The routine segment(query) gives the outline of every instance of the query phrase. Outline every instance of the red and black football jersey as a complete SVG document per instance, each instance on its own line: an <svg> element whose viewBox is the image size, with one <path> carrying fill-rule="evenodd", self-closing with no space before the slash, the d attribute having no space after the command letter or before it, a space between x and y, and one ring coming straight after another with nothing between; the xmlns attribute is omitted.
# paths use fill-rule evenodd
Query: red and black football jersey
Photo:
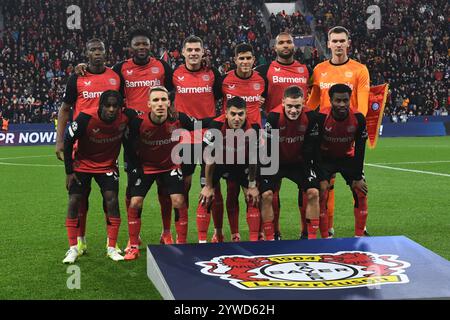
<svg viewBox="0 0 450 320"><path fill-rule="evenodd" d="M80 112L78 116L67 129L64 141L64 156L66 172L68 174L74 172L105 173L113 171L117 171L117 159L120 152L123 137L129 121L136 116L136 112L130 109L126 109L120 112L116 120L112 123L108 123L100 119L98 112ZM77 149L73 153L73 146L77 141Z"/></svg>
<svg viewBox="0 0 450 320"><path fill-rule="evenodd" d="M254 143L253 151L256 151L259 141L259 132L260 126L256 123L250 123L249 121L245 121L241 129L243 134L244 132L247 137L253 136L255 138L253 142L248 138L245 138L245 142L243 143L235 136L227 135L236 131L236 130L229 127L225 114L224 114L210 121L208 125L208 129L205 134L203 140L205 147L208 146L214 147L215 150L223 151L223 164L235 165L243 154L245 157L245 163L248 163L252 156L257 157L256 152L254 155L249 153L253 150L250 147L250 143ZM221 133L221 139L217 139L216 134ZM230 164L227 160L227 153L229 159L233 158ZM232 137L232 141L228 140Z"/></svg>
<svg viewBox="0 0 450 320"><path fill-rule="evenodd" d="M151 57L147 63L143 65L139 65L134 62L133 59L129 59L116 64L113 68L123 80L123 94L124 94L127 107L138 111L146 113L150 110L148 108L149 88L157 86L164 86L169 91L173 90L172 79L172 70L168 64L164 61Z"/></svg>
<svg viewBox="0 0 450 320"><path fill-rule="evenodd" d="M289 120L285 114L283 105L279 105L273 109L268 115L265 127L268 139L270 139L270 143L278 143L272 139L272 134L274 129L278 129L279 157L280 164L288 164L303 162L303 145L305 138L305 134L312 123L311 119L313 119L313 111L309 110L308 108L304 107L298 119L294 120Z"/></svg>
<svg viewBox="0 0 450 320"><path fill-rule="evenodd" d="M103 92L109 90L114 90L119 91L121 86L121 80L117 73L110 68L106 67L104 72L99 74L91 73L87 70L84 76L80 76L73 74L69 77L65 93L62 100L66 103L73 105L73 119L76 119L80 112L96 112L99 106L100 97Z"/></svg>
<svg viewBox="0 0 450 320"><path fill-rule="evenodd" d="M341 121L337 121L332 115L331 108L327 108L319 113L315 113L314 119L314 128L306 134L313 139L308 139L308 143L314 140L315 148L310 148L315 150L313 158L319 169L323 158L329 159L326 161L338 161L345 158L353 159L352 165L356 175L363 176L363 167L365 152L365 146L368 135L366 128L366 123L364 115L356 111L350 110L347 118ZM310 146L306 147L309 151Z"/></svg>
<svg viewBox="0 0 450 320"><path fill-rule="evenodd" d="M191 71L183 64L178 67L174 72L173 77L173 82L175 93L175 98L174 102L176 110L185 114L200 119L207 118L216 116L216 101L222 97L221 84L221 74L214 68L202 68L196 71ZM202 142L203 133L195 135L191 132L191 142L198 143ZM193 140L198 136L201 140Z"/></svg>
<svg viewBox="0 0 450 320"><path fill-rule="evenodd" d="M134 146L131 148L127 148L128 154L127 153L128 164L131 169L139 167L142 168L145 174L153 174L172 170L180 167L180 164L175 164L172 160L172 149L180 142L179 138L173 138L172 134L174 130L181 128L189 130L193 130L196 122L195 118L186 116L186 114L179 112L178 118L174 120L168 119L161 124L157 124L152 121L149 113L143 114L130 122L130 134L129 138L130 142Z"/></svg>
<svg viewBox="0 0 450 320"><path fill-rule="evenodd" d="M282 100L285 89L294 85L299 86L303 91L305 102L308 96L308 81L310 74L307 66L296 61L290 64L283 64L275 60L269 64L259 66L255 69L267 79L268 85L267 98L264 105L266 112L270 112L275 107L282 103Z"/></svg>
<svg viewBox="0 0 450 320"><path fill-rule="evenodd" d="M260 97L266 98L267 94L267 80L257 72L253 71L251 76L247 78L242 78L237 75L235 70L232 70L225 75L222 82L223 104L223 112L225 112L226 104L227 100L233 98L234 96L238 96L242 98L246 101L247 109L247 121L252 124L255 123L261 126L261 115L260 108L261 106Z"/></svg>

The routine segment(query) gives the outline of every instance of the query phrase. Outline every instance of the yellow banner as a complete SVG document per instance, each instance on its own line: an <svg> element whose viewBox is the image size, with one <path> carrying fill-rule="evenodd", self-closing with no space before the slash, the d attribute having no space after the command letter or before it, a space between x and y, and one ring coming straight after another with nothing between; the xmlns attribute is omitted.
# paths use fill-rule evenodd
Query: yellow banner
<svg viewBox="0 0 450 320"><path fill-rule="evenodd" d="M400 282L400 278L397 276L377 276L373 277L365 277L350 279L335 280L319 281L248 281L240 282L240 284L248 288L266 287L287 288L320 288L324 289L329 288L334 288L341 287L339 288L350 287L379 284L382 283L391 283Z"/></svg>
<svg viewBox="0 0 450 320"><path fill-rule="evenodd" d="M269 257L268 260L279 263L296 262L317 262L321 260L321 256L296 255L294 256L283 256L273 257Z"/></svg>

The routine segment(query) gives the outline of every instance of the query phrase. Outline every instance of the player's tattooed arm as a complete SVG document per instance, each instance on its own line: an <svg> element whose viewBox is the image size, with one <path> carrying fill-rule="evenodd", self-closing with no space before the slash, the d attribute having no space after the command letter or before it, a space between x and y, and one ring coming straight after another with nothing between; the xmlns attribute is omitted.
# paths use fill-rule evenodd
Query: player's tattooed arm
<svg viewBox="0 0 450 320"><path fill-rule="evenodd" d="M215 164L213 163L209 163L211 164L206 164L205 169L205 185L202 189L199 196L199 202L204 206L209 207L209 206L212 202L214 198L214 194L213 177L215 168Z"/></svg>
<svg viewBox="0 0 450 320"><path fill-rule="evenodd" d="M137 174L141 174L143 171L142 166L139 161L137 154L136 147L139 137L139 128L142 123L142 119L138 118L139 117L134 117L129 123L125 133L123 141L124 151L126 155L127 163L127 168L128 172Z"/></svg>
<svg viewBox="0 0 450 320"><path fill-rule="evenodd" d="M200 129L195 126L200 126L203 128L207 128L211 122L212 121L213 121L215 117L211 117L200 119L190 116L182 112L179 112L178 115L182 128L191 131L196 129Z"/></svg>
<svg viewBox="0 0 450 320"><path fill-rule="evenodd" d="M85 134L91 116L81 112L77 118L67 128L66 132L64 136L64 161L66 174L68 175L73 173L73 161L72 156L74 143Z"/></svg>
<svg viewBox="0 0 450 320"><path fill-rule="evenodd" d="M61 108L59 109L58 116L58 122L56 142L55 151L56 155L59 160L64 161L64 131L66 127L66 123L68 122L69 118L70 110L72 109L72 105L63 102Z"/></svg>
<svg viewBox="0 0 450 320"><path fill-rule="evenodd" d="M305 140L303 146L303 156L307 170L311 169L315 172L320 174L321 170L321 164L322 160L320 150L320 145L321 141L323 124L325 119L325 115L315 111L311 111L307 113L309 121L308 127L305 136Z"/></svg>
<svg viewBox="0 0 450 320"><path fill-rule="evenodd" d="M250 164L249 167L248 180L249 182L248 187L246 191L246 199L247 203L257 207L259 204L259 191L257 187L256 188L256 183L257 165L255 164Z"/></svg>
<svg viewBox="0 0 450 320"><path fill-rule="evenodd" d="M357 112L356 116L358 120L358 128L355 134L355 146L354 165L356 177L356 180L359 180L363 178L363 166L364 162L365 152L366 141L368 137L366 126L366 121L363 115Z"/></svg>
<svg viewBox="0 0 450 320"><path fill-rule="evenodd" d="M76 65L74 69L75 74L79 76L84 76L86 72L87 68L87 63L80 63Z"/></svg>
<svg viewBox="0 0 450 320"><path fill-rule="evenodd" d="M68 80L63 98L63 102L59 110L58 115L58 121L56 142L55 151L57 158L62 161L64 160L63 154L64 152L64 130L65 132L67 122L69 121L70 111L74 107L77 97L77 75L71 75Z"/></svg>

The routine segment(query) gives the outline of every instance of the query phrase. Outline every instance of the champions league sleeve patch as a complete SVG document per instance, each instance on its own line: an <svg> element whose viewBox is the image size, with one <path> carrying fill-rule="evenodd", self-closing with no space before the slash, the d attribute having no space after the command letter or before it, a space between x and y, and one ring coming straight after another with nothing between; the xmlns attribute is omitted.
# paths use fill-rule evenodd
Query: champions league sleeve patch
<svg viewBox="0 0 450 320"><path fill-rule="evenodd" d="M72 125L68 127L68 130L71 137L73 138L78 128L78 123L75 121L70 124Z"/></svg>
<svg viewBox="0 0 450 320"><path fill-rule="evenodd" d="M299 254L256 256L244 256L240 255L215 257L208 261L197 262L196 264L202 267L201 272L206 275L219 277L232 285L244 290L269 289L309 290L328 289L339 289L408 283L409 279L405 273L406 268L410 267L410 263L398 260L398 256L389 254L378 254L369 252L351 251L342 251L332 254L327 253L315 254Z"/></svg>

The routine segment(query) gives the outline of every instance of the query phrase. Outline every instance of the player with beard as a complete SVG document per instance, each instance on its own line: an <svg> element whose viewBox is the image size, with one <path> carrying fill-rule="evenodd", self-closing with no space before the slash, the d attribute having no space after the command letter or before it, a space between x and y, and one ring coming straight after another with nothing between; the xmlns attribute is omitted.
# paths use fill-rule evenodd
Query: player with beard
<svg viewBox="0 0 450 320"><path fill-rule="evenodd" d="M90 39L86 45L86 53L88 60L84 74L80 75L74 74L70 76L67 83L62 105L58 113L58 122L56 144L56 155L59 160L63 160L64 142L64 131L69 118L76 119L80 112L89 112L98 109L101 94L105 91L110 90L119 90L121 86L121 79L114 71L105 66L106 52L104 43L98 39ZM88 187L84 189L86 193L83 201L80 200L78 216L79 224L77 242L78 240L78 254L83 255L87 250L87 245L85 237L86 223L88 208L88 200L90 189ZM105 218L107 217L107 210L104 206ZM73 147L76 151L77 144Z"/></svg>
<svg viewBox="0 0 450 320"><path fill-rule="evenodd" d="M267 98L264 105L266 113L271 112L275 107L279 106L283 98L284 91L290 86L295 85L301 88L303 92L303 97L307 97L308 91L308 85L309 77L311 73L308 67L300 62L294 59L295 47L294 40L291 34L286 32L281 32L275 39L274 51L276 52L276 59L270 63L256 67L255 70L267 78L268 86ZM276 186L273 192L273 205L275 240L281 240L281 233L279 224L280 210L280 202L279 195L281 184ZM301 191L299 189L298 199L299 205L303 208L302 223L303 227L306 228L305 209L301 204L303 199Z"/></svg>

